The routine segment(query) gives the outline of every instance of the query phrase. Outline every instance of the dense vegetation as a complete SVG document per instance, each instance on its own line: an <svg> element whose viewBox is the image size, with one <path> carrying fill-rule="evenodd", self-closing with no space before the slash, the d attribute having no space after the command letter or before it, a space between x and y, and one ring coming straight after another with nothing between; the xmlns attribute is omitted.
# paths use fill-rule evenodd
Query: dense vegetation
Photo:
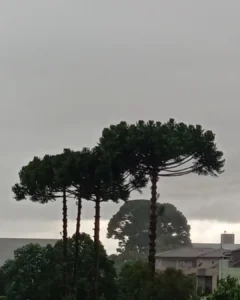
<svg viewBox="0 0 240 300"><path fill-rule="evenodd" d="M120 241L119 249L122 253L130 249L148 258L148 268L144 265L142 274L136 282L142 285L142 279L146 285L146 289L136 296L132 288L124 294L125 288L120 288L122 282L132 282L122 275L123 280L117 279L117 291L127 299L140 299L140 294L150 299L167 299L166 289L170 292L171 288L165 288L165 278L171 275L174 281L184 282L179 285L175 282L174 286L185 287L185 277L180 272L155 275L155 258L156 250L164 248L164 243L175 247L184 244L190 244L189 229L183 216L171 205L159 206L157 202L158 196L157 187L160 177L184 176L193 173L200 175L209 175L216 176L222 173L224 165L223 153L217 149L215 142L215 135L210 131L204 131L200 125L194 126L176 122L171 119L165 123L151 121L147 122L140 121L135 124L129 124L122 122L104 129L97 146L92 149L85 148L80 151L73 151L67 148L62 153L54 155L46 155L42 158L35 157L19 172L19 182L13 186L14 198L19 201L28 199L34 202L45 204L51 201L62 201L63 222L62 227L62 242L54 247L39 248L33 247L21 249L16 252L14 260L6 263L2 271L6 280L7 292L9 299L48 299L50 294L53 300L57 294L58 299L84 299L84 294L80 296L79 289L87 292L87 299L99 300L104 295L105 299L109 299L106 292L102 292L102 280L104 276L101 267L100 223L101 207L101 202L112 201L116 203L120 200L128 201L132 191L140 191L150 183L151 187L151 198L149 204L145 201L126 204L118 216L114 216L109 226L109 236L115 236L119 221L129 208L135 204L133 224L137 222L137 214L141 214L144 218L144 227L138 226L142 238L138 239L130 227L124 229L129 237L129 242L124 243L122 237L117 237ZM88 269L91 274L90 279L85 276L85 281L80 275L83 270L83 256L80 232L81 212L83 200L95 202L93 251L91 252L92 262L88 265ZM27 254L30 248L40 255L31 259L36 265L42 261L44 270L49 268L49 272L53 272L48 279L53 282L51 287L38 285L31 287L42 275L42 271L30 281L30 290L21 282L20 278L24 278L23 269L19 269L14 281L10 281L14 273L11 273ZM77 218L75 235L70 241L68 237L68 225L67 202L71 197L77 200ZM177 226L177 222L184 224L184 230L178 234L179 239L173 239L175 227L171 233L169 228L162 231L158 222L166 223L171 214L176 217L176 224L172 221L173 226ZM108 292L116 299L114 290L110 289L110 282ZM58 261L50 260L46 263L50 256L56 259L61 256ZM149 220L143 210L150 211ZM154 291L154 295L148 294L149 290ZM59 249L59 254L53 254L55 250ZM110 278L116 283L114 274ZM38 295L31 295L38 289ZM56 281L59 287L55 292ZM25 298L19 298L23 292ZM149 240L146 234L149 230ZM126 274L123 269L120 274ZM54 270L58 266L58 271Z"/></svg>
<svg viewBox="0 0 240 300"><path fill-rule="evenodd" d="M122 268L123 263L140 259L143 261L147 261L149 236L148 237L149 215L149 200L142 200L132 200L124 203L119 210L110 220L108 226L107 237L116 239L118 242L117 254L110 255L115 262L115 266L118 272ZM156 251L161 252L180 247L184 247L191 246L190 231L190 227L185 216L173 205L168 203L161 204L157 202L157 220L156 243Z"/></svg>
<svg viewBox="0 0 240 300"><path fill-rule="evenodd" d="M63 242L59 241L56 245L43 247L33 244L28 245L16 250L14 259L7 261L1 269L3 293L6 295L8 300L23 300L27 299L44 300L62 299L63 288L61 275L63 254L61 250ZM193 281L183 275L180 271L168 270L161 274L157 275L153 282L150 280L149 271L147 265L139 261L131 264L125 264L117 278L112 261L108 258L102 245L100 245L99 264L99 295L100 299L110 300L115 299L151 299L150 296L154 299L173 299L171 298L165 298L177 295L182 297L178 299L187 299L194 291ZM77 274L77 285L76 298L84 300L94 299L94 295L92 295L91 284L95 277L94 262L94 243L89 236L81 233L79 242L80 246L78 263L79 267L79 271ZM75 238L68 239L68 263L67 268L69 276L73 267L74 248ZM72 286L71 278L68 279L68 289L71 290ZM173 291L171 288L173 280L178 282Z"/></svg>
<svg viewBox="0 0 240 300"><path fill-rule="evenodd" d="M30 244L21 248L16 250L14 255L14 259L6 262L1 269L2 278L3 282L4 292L9 300L42 299L51 300L56 299L62 299L63 288L61 273L63 267L62 263L63 259L62 246L62 241L58 241L54 246L49 245L44 247L34 244ZM86 233L79 236L79 244L80 242L78 261L79 269L77 273L77 288L76 293L77 299L90 299L91 288L91 284L94 278L94 243ZM112 296L116 296L116 272L113 266L113 262L108 259L106 252L100 243L99 259L100 281L100 294L104 299L109 300L113 299ZM68 258L67 265L68 291L72 290L73 284L71 276L73 266L75 251L75 236L67 240L67 247Z"/></svg>
<svg viewBox="0 0 240 300"><path fill-rule="evenodd" d="M219 281L217 289L214 290L213 293L204 298L206 300L240 300L240 285L238 281L238 279L229 276L225 279L223 279ZM199 296L192 297L192 300L199 300L204 299L200 296Z"/></svg>
<svg viewBox="0 0 240 300"><path fill-rule="evenodd" d="M100 274L99 281L99 295L100 299L109 300L123 300L127 299L132 300L202 300L202 296L197 296L195 287L196 281L194 277L185 276L181 271L167 268L164 272L158 273L152 278L148 265L145 262L139 261L124 264L118 277L113 266L113 262L108 258L102 245L99 245L100 250L99 261ZM30 244L16 250L15 252L14 259L6 261L0 270L1 282L0 292L6 296L0 296L0 300L19 300L34 299L53 300L62 299L62 280L61 276L62 264L62 241L58 241L55 245L51 246L42 247L36 244ZM86 234L79 234L79 256L78 260L79 270L76 277L77 281L76 299L90 300L95 298L91 294L91 283L94 278L94 241ZM218 287L215 291L203 299L210 300L240 300L240 286L237 279L229 277L224 280L220 280ZM73 260L75 253L74 247L75 237L68 238L68 252L69 256L68 265L68 274L70 274L73 267ZM70 279L68 288L71 290L72 286L72 282ZM69 297L67 299L74 299Z"/></svg>

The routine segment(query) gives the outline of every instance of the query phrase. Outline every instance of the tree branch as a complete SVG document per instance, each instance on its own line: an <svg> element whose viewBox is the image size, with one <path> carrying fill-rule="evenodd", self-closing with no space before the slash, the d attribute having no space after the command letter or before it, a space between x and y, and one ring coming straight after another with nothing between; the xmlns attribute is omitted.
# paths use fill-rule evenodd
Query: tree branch
<svg viewBox="0 0 240 300"><path fill-rule="evenodd" d="M174 162L165 164L165 166L168 168L164 168L164 170L169 169L175 168L184 164L192 160L193 159L192 155L189 155L187 156L179 161L180 162Z"/></svg>
<svg viewBox="0 0 240 300"><path fill-rule="evenodd" d="M130 175L129 171L128 173L127 171L125 177L124 175L124 180L126 180Z"/></svg>
<svg viewBox="0 0 240 300"><path fill-rule="evenodd" d="M195 167L193 164L192 166L180 169L172 170L165 169L167 170L164 169L165 172L171 173L180 172L184 172L189 170L190 171L191 170L192 172L195 168Z"/></svg>
<svg viewBox="0 0 240 300"><path fill-rule="evenodd" d="M78 187L79 189L78 185L72 183L72 186L77 189Z"/></svg>
<svg viewBox="0 0 240 300"><path fill-rule="evenodd" d="M191 173L195 170L193 168L192 170L183 172L178 172L176 171L175 173L165 174L161 174L160 172L159 176L164 177L176 177L186 175Z"/></svg>

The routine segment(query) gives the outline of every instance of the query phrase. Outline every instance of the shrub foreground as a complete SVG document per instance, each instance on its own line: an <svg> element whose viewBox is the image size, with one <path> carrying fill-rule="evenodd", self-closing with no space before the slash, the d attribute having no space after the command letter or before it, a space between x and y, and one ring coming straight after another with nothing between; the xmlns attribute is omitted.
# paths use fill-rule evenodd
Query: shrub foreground
<svg viewBox="0 0 240 300"><path fill-rule="evenodd" d="M62 273L63 264L62 255L62 241L58 241L54 246L50 246L42 247L36 244L30 244L15 251L14 259L6 261L0 270L0 295L0 300L68 300L95 300L93 291L94 287L94 244L89 235L82 233L79 238L80 248L79 246L78 267L76 290L73 291L74 286L72 280L72 276L74 263L75 237L68 239L67 279L70 298L64 298L62 292L63 288ZM109 259L103 246L100 244L100 255L99 266L100 270L99 291L100 300L199 300L204 298L196 295L195 282L195 277L185 276L180 270L169 269L153 276L145 262L139 261L124 264L118 276L116 274L113 261ZM213 293L203 299L212 300L240 300L240 286L237 279L229 277L224 280L220 280L218 287Z"/></svg>
<svg viewBox="0 0 240 300"><path fill-rule="evenodd" d="M58 241L54 246L49 245L45 247L35 244L30 244L15 251L14 259L6 261L0 270L0 294L5 295L1 300L64 300L95 300L93 291L94 287L94 243L88 234L81 234L79 239L80 245L79 249L76 291L73 291L73 287L72 276L74 263L75 239L73 238L68 239L68 258L67 271L68 287L70 298L64 298L62 292L63 288L62 273L63 264L62 255L62 241ZM100 300L170 300L174 299L181 300L187 300L194 292L194 281L179 271L169 269L153 278L146 263L140 261L124 264L120 272L119 276L117 276L113 261L109 259L102 245L100 245L100 255L99 266L100 270L99 291Z"/></svg>

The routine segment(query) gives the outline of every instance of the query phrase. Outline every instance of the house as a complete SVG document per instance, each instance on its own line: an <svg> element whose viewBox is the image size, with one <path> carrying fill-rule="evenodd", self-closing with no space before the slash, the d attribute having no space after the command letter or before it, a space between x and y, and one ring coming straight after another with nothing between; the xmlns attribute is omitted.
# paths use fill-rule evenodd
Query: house
<svg viewBox="0 0 240 300"><path fill-rule="evenodd" d="M211 291L216 288L219 278L223 278L221 271L224 265L225 276L228 272L227 266L233 267L234 262L238 261L240 267L240 250L237 250L240 246L234 243L234 235L230 235L225 233L221 235L221 244L193 244L192 247L180 248L171 250L156 254L156 271L163 271L168 268L174 268L180 270L187 275L195 275L197 279L196 285L198 289L202 290L204 292ZM225 260L227 263L223 264ZM236 272L236 270L232 272Z"/></svg>
<svg viewBox="0 0 240 300"><path fill-rule="evenodd" d="M233 250L231 253L230 259L228 260L220 261L219 264L219 279L223 279L227 277L228 276L230 276L238 279L239 283L240 283L240 249L236 249L238 250Z"/></svg>
<svg viewBox="0 0 240 300"><path fill-rule="evenodd" d="M193 275L197 276L197 288L205 291L207 290L212 291L217 285L219 273L219 261L227 259L228 261L230 255L229 251L224 249L202 248L196 248L191 247L187 248L181 248L164 252L156 254L156 271L163 271L168 268L174 268L180 270L187 275Z"/></svg>

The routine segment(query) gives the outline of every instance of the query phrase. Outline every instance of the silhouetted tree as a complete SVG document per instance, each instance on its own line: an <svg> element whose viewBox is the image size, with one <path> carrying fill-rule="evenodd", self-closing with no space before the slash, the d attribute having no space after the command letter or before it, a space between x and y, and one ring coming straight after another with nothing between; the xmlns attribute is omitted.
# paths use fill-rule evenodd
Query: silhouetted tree
<svg viewBox="0 0 240 300"><path fill-rule="evenodd" d="M149 220L149 200L132 200L123 204L115 215L109 221L108 226L107 237L119 240L119 244L118 252L126 257L128 253L136 257L137 254L146 256L149 242L148 232ZM157 227L156 236L157 251L163 251L178 247L189 246L191 245L190 234L190 226L188 225L186 217L179 211L178 211L174 205L167 203L163 204L157 203Z"/></svg>
<svg viewBox="0 0 240 300"><path fill-rule="evenodd" d="M103 130L103 133L99 144L105 152L115 153L115 159L121 162L126 174L141 175L151 182L151 207L149 231L149 267L154 274L155 270L156 238L157 222L157 200L158 196L157 189L157 184L160 177L171 177L182 176L193 173L200 175L209 175L216 176L222 173L224 165L223 153L217 150L215 139L215 135L210 131L206 131L199 125L194 126L181 123L176 123L174 119L171 119L165 123L150 121L147 122L141 121L129 126L126 122L122 122L117 125L113 125Z"/></svg>
<svg viewBox="0 0 240 300"><path fill-rule="evenodd" d="M24 200L29 198L31 201L43 204L60 199L62 199L63 229L63 256L64 260L63 267L63 293L67 295L68 293L67 279L68 275L67 264L67 199L70 195L68 191L72 181L69 171L69 151L64 151L63 153L55 155L46 155L41 159L36 157L20 170L19 175L20 183L15 184L12 189L16 200L19 201Z"/></svg>
<svg viewBox="0 0 240 300"><path fill-rule="evenodd" d="M82 159L76 160L76 170L80 168L85 175L81 183L85 190L85 199L95 202L95 210L94 239L95 267L94 294L94 298L98 300L99 282L99 246L100 240L99 236L100 230L100 206L101 202L110 201L118 202L119 199L126 201L128 198L130 193L129 186L125 184L125 180L118 165L116 161L111 160L100 148L96 147L91 150L85 149L83 155L82 153L84 164L83 166Z"/></svg>
<svg viewBox="0 0 240 300"><path fill-rule="evenodd" d="M76 221L75 244L75 254L73 267L72 288L74 293L76 294L76 286L77 274L79 266L78 261L79 249L81 216L82 206L82 199L91 199L91 190L89 180L88 166L89 152L90 151L88 148L84 148L80 151L73 151L69 149L64 149L68 154L68 160L65 169L71 179L71 183L68 190L69 194L73 196L77 201L77 216Z"/></svg>
<svg viewBox="0 0 240 300"><path fill-rule="evenodd" d="M33 299L38 300L65 300L66 298L59 287L62 281L61 274L63 255L62 249L64 241L60 240L55 245L51 246L42 247L36 244L30 244L15 250L13 259L6 262L0 269L0 274L2 274L4 289L6 291L7 299L12 300L18 299L19 300ZM94 276L94 270L93 266L94 258L94 252L93 241L89 235L83 233L79 235L80 245L77 264L82 268L78 268L77 279L76 299L89 300L89 292L91 287L91 283ZM100 244L99 266L101 275L99 281L100 290L99 292L100 296L104 296L104 299L109 300L116 299L116 273L112 261L109 260L104 247ZM72 264L75 256L75 236L68 239L68 269L72 268Z"/></svg>

